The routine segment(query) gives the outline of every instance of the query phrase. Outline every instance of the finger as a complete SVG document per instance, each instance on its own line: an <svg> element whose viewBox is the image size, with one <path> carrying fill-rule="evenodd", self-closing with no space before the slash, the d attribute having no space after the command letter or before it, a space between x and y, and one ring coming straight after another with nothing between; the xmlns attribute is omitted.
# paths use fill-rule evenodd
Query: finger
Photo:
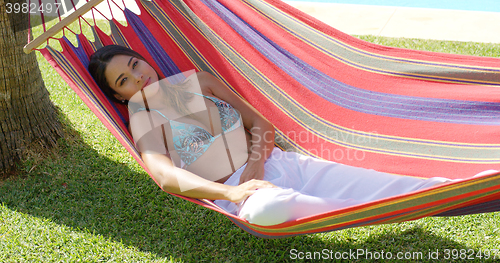
<svg viewBox="0 0 500 263"><path fill-rule="evenodd" d="M268 182L264 185L268 188L281 188L275 185L270 182Z"/></svg>
<svg viewBox="0 0 500 263"><path fill-rule="evenodd" d="M271 183L267 181L256 181L256 183L252 188L256 189L265 188L280 188Z"/></svg>

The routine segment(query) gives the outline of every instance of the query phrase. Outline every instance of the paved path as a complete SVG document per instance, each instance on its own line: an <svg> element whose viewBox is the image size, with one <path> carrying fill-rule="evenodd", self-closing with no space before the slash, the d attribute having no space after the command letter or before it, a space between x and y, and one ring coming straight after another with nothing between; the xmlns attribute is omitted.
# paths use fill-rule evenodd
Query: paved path
<svg viewBox="0 0 500 263"><path fill-rule="evenodd" d="M287 3L332 26L346 33L356 35L369 35L412 38L466 41L500 43L500 12L494 12L472 11L440 9L361 5L330 3L319 3L288 1Z"/></svg>

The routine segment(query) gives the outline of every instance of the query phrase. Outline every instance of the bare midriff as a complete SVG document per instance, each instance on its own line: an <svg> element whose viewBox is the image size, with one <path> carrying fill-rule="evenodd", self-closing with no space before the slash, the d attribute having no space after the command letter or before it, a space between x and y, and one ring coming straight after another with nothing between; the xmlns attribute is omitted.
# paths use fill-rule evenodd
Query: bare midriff
<svg viewBox="0 0 500 263"><path fill-rule="evenodd" d="M247 147L248 150L247 155L247 159L250 154L251 146L251 135L246 131L245 131ZM223 183L224 183L235 173L233 172L228 175L214 182ZM234 168L237 170L243 166L242 164L240 167Z"/></svg>

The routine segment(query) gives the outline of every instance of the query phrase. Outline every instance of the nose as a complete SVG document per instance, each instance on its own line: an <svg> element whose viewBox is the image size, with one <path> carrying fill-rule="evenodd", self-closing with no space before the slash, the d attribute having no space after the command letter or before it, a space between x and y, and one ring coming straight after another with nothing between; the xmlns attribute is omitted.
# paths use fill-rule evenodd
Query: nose
<svg viewBox="0 0 500 263"><path fill-rule="evenodd" d="M143 74L139 72L137 72L134 76L136 80L136 82L138 82L142 80L143 76Z"/></svg>

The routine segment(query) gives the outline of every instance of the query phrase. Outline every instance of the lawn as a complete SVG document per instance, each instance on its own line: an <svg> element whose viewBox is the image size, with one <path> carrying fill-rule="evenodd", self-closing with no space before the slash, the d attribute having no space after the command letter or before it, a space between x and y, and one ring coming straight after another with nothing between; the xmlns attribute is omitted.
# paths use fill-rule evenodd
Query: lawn
<svg viewBox="0 0 500 263"><path fill-rule="evenodd" d="M297 257L335 255L335 252L345 253L371 253L372 257L381 257L390 254L412 257L419 262L435 261L450 262L453 257L462 258L469 257L483 262L490 251L490 261L495 249L500 249L500 227L499 212L469 216L440 218L427 218L405 223L355 228L339 231L273 240L257 238L241 230L220 214L162 192L151 179L72 91L41 55L37 54L41 71L53 102L57 105L65 130L65 137L59 140L59 146L51 151L30 153L29 158L18 165L18 173L0 181L0 262L222 262L272 262L293 261ZM414 49L484 56L500 57L500 45L407 39L399 39L363 36L365 40L380 44ZM439 255L439 260L429 260L429 256ZM364 263L366 256L360 256L358 261Z"/></svg>

